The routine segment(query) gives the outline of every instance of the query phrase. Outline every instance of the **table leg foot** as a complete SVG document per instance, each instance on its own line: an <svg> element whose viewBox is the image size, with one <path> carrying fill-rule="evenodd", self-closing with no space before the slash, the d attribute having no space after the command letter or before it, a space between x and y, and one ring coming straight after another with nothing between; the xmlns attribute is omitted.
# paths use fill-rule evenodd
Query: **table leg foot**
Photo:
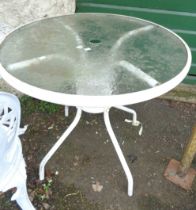
<svg viewBox="0 0 196 210"><path fill-rule="evenodd" d="M134 126L140 126L139 133L139 135L142 135L143 129L142 123L141 122L137 120L137 115L136 111L127 107L123 106L115 106L115 108L119 109L132 114L133 118L132 116L132 120L130 120L126 119L125 121L132 124Z"/></svg>
<svg viewBox="0 0 196 210"><path fill-rule="evenodd" d="M113 144L117 154L121 163L127 178L128 182L128 196L132 196L133 194L133 178L129 168L122 151L120 147L118 142L111 125L109 117L109 109L108 109L104 111L104 120L106 127L107 130Z"/></svg>
<svg viewBox="0 0 196 210"><path fill-rule="evenodd" d="M69 106L65 106L65 117L68 117L69 115Z"/></svg>
<svg viewBox="0 0 196 210"><path fill-rule="evenodd" d="M49 151L46 155L42 160L40 164L39 171L39 178L40 180L44 180L45 174L44 176L45 166L48 161L61 145L73 130L77 125L81 117L82 111L80 108L77 108L77 112L75 117L73 121L59 139Z"/></svg>

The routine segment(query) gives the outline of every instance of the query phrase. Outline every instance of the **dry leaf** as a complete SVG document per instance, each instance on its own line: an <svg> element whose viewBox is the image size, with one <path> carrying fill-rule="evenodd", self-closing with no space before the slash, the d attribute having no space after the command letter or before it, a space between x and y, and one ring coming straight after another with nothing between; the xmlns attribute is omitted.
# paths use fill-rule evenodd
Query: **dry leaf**
<svg viewBox="0 0 196 210"><path fill-rule="evenodd" d="M50 208L50 205L47 203L42 203L42 204L44 208L45 210L46 208L46 210Z"/></svg>
<svg viewBox="0 0 196 210"><path fill-rule="evenodd" d="M103 185L99 184L101 183L99 182L97 180L95 184L92 184L92 188L94 192L101 192L103 188Z"/></svg>

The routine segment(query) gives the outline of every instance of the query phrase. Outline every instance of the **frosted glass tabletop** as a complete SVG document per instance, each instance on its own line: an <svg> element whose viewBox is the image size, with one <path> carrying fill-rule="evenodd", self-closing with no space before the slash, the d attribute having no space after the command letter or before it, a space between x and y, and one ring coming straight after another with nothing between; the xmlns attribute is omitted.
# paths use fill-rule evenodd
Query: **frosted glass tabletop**
<svg viewBox="0 0 196 210"><path fill-rule="evenodd" d="M1 73L5 80L13 86L23 92L33 96L53 102L62 103L61 99L54 99L54 97L64 97L68 104L73 105L71 101L77 100L77 98L83 100L80 105L86 105L84 101L86 96L89 100L92 95L98 102L89 102L86 106L100 104L99 99L103 100L103 105L110 105L110 101L115 104L119 104L118 100L121 99L123 104L130 104L132 101L137 102L155 97L166 92L181 82L186 75L190 67L191 59L190 50L184 41L174 33L163 27L154 23L132 17L111 14L85 13L51 18L41 20L22 26L11 33L5 38L0 47L0 51ZM145 90L148 96L144 97ZM28 88L31 88L28 93Z"/></svg>

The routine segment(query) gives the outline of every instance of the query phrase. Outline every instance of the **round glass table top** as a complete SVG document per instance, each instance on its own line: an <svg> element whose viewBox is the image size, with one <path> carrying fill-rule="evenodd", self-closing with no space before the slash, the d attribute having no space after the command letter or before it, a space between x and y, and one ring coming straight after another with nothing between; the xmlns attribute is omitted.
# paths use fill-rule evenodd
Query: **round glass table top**
<svg viewBox="0 0 196 210"><path fill-rule="evenodd" d="M175 34L167 29L154 23L140 19L121 15L92 13L77 13L79 14L49 18L33 22L17 29L8 35L0 45L0 59L1 65L0 72L5 80L17 89L27 94L41 99L63 104L74 105L96 106L123 105L143 101L158 96L171 89L181 82L186 75L190 67L191 61L191 56L189 48L183 40ZM79 102L76 100L83 100Z"/></svg>

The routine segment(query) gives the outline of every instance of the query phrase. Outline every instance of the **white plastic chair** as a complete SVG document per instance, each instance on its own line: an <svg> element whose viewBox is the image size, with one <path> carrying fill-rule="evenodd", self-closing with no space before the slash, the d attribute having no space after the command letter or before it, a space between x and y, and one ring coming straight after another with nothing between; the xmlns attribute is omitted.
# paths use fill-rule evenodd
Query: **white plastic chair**
<svg viewBox="0 0 196 210"><path fill-rule="evenodd" d="M20 122L21 112L20 103L17 97L11 94L3 92L0 92L0 192L4 192L16 186L17 190L13 195L11 199L13 201L14 199L23 210L35 210L29 198L27 193L26 182L27 176L25 167L26 167L24 159L22 153L22 148L20 140L18 136L25 132L26 128L20 130Z"/></svg>

